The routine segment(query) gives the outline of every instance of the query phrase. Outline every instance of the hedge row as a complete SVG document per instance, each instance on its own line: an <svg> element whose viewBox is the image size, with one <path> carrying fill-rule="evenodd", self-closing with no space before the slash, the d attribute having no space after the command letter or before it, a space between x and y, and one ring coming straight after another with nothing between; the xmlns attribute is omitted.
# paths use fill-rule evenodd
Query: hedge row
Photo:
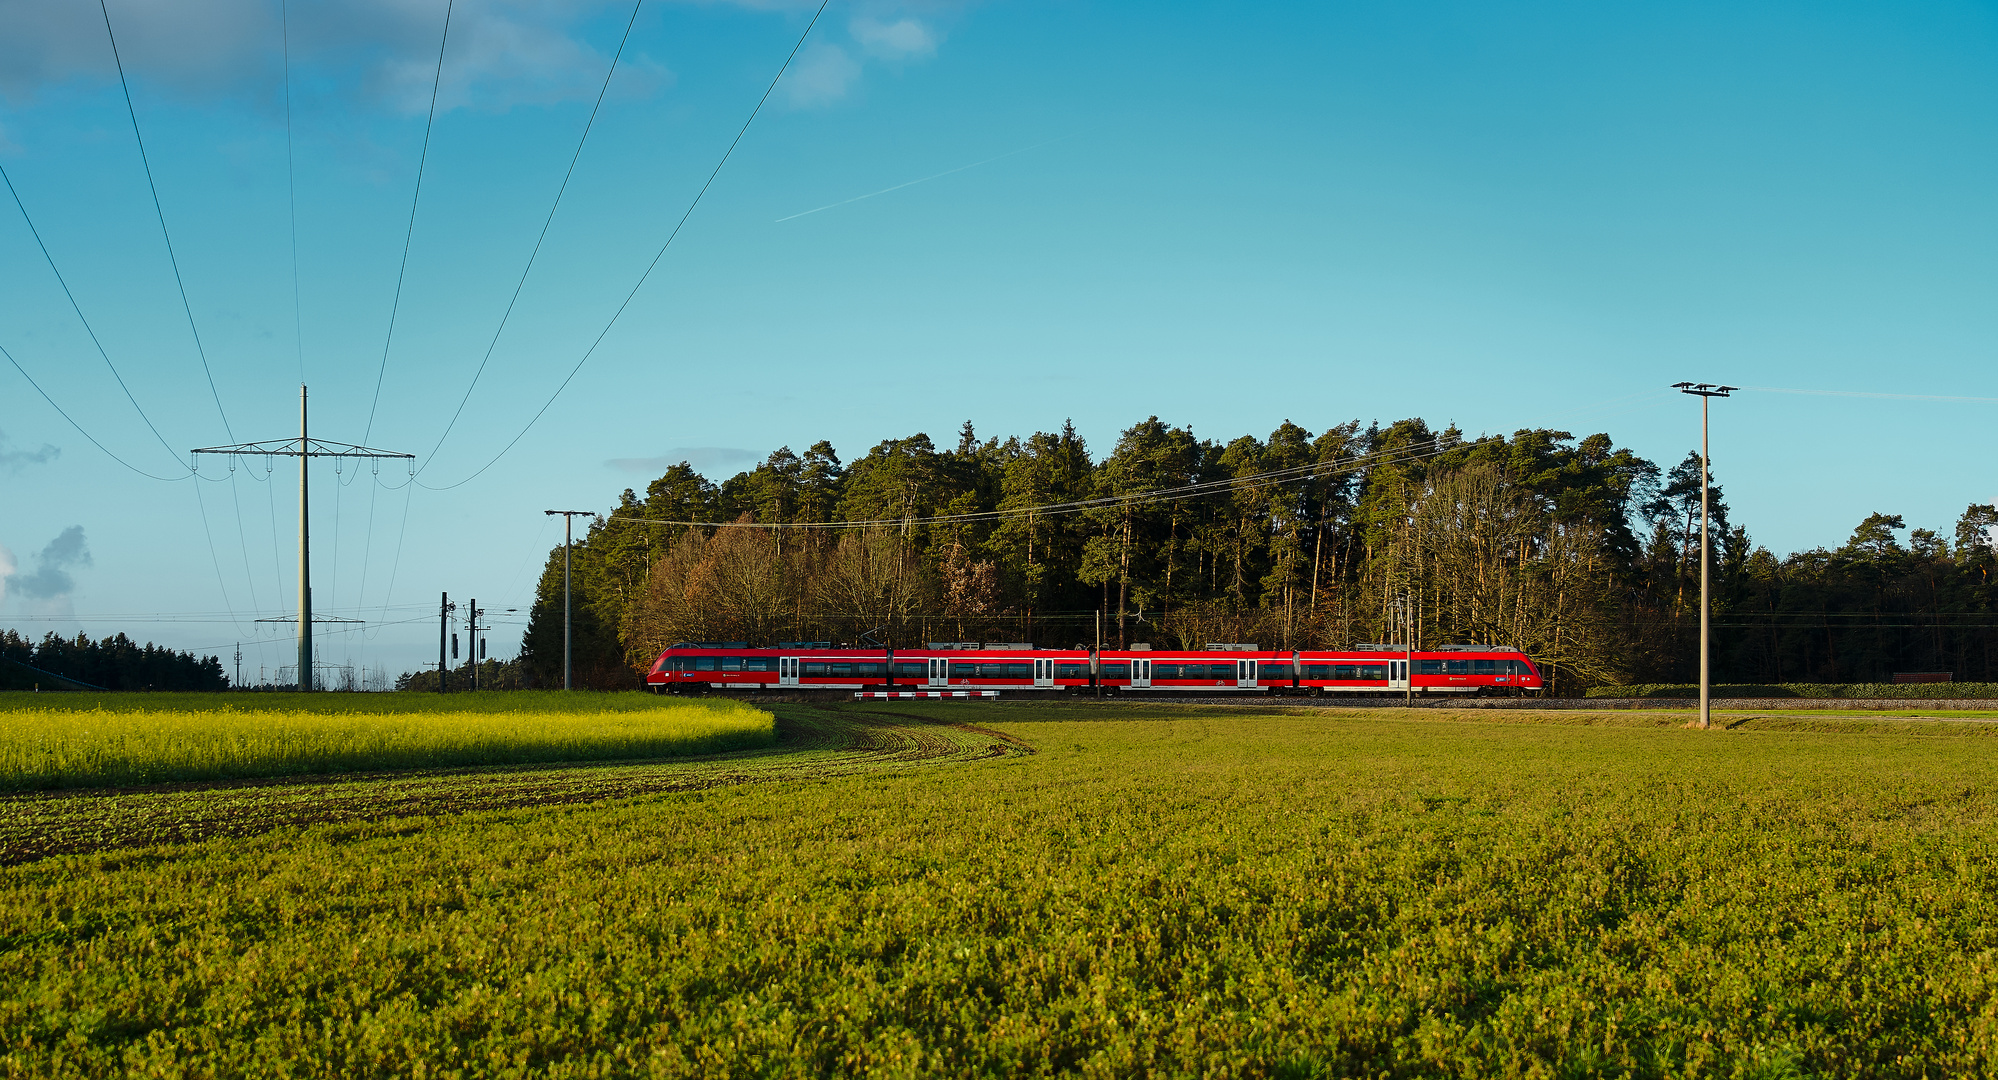
<svg viewBox="0 0 1998 1080"><path fill-rule="evenodd" d="M1998 699L1998 683L1974 682L1905 684L1884 683L1800 684L1714 684L1711 689L1712 696L1731 698L1832 698L1855 699ZM1697 683L1644 684L1599 686L1586 690L1587 698L1695 698L1698 692Z"/></svg>

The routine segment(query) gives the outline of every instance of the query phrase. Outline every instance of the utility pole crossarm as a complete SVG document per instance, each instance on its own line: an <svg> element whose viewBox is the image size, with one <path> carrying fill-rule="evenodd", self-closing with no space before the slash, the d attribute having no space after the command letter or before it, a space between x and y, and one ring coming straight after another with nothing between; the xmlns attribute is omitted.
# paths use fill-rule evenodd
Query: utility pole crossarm
<svg viewBox="0 0 1998 1080"><path fill-rule="evenodd" d="M414 455L343 443L332 443L316 439L289 439L192 449L190 453L233 455L259 455L305 457L377 458L413 460Z"/></svg>
<svg viewBox="0 0 1998 1080"><path fill-rule="evenodd" d="M414 455L351 444L328 442L311 438L307 422L307 388L301 384L299 399L299 436L293 439L264 441L193 449L190 453L238 456L288 456L299 458L298 602L298 689L305 692L314 689L313 677L312 627L315 622L340 621L314 617L311 604L310 567L308 458L320 457L370 459L403 459L413 462Z"/></svg>

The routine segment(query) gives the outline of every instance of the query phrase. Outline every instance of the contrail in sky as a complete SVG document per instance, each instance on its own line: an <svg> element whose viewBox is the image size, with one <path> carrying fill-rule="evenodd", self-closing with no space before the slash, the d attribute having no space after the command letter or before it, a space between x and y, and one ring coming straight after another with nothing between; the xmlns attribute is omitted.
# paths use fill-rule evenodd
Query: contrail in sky
<svg viewBox="0 0 1998 1080"><path fill-rule="evenodd" d="M779 223L874 197L974 168L1049 145L1072 136L1062 136L1000 155L872 192L777 219L772 223Z"/></svg>
<svg viewBox="0 0 1998 1080"><path fill-rule="evenodd" d="M1998 398L1937 395L1870 392L1767 387L1743 387L1743 389L1755 391L1829 396L1926 401L1998 404Z"/></svg>

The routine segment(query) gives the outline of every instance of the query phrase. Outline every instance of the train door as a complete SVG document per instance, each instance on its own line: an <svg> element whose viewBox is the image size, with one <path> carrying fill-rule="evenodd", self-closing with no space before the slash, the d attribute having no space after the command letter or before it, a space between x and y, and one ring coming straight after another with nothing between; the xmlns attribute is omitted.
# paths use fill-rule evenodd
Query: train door
<svg viewBox="0 0 1998 1080"><path fill-rule="evenodd" d="M1045 658L1034 660L1034 686L1039 687L1054 687L1054 660Z"/></svg>
<svg viewBox="0 0 1998 1080"><path fill-rule="evenodd" d="M932 687L943 687L948 685L948 661L944 658L933 657L928 659L928 685Z"/></svg>
<svg viewBox="0 0 1998 1080"><path fill-rule="evenodd" d="M1133 659L1130 666L1131 670L1129 685L1134 688L1151 687L1152 661L1145 659Z"/></svg>
<svg viewBox="0 0 1998 1080"><path fill-rule="evenodd" d="M1236 685L1240 688L1253 688L1257 686L1257 676L1255 660L1239 660L1236 662L1237 674Z"/></svg>
<svg viewBox="0 0 1998 1080"><path fill-rule="evenodd" d="M1405 690L1409 688L1409 661L1404 660L1393 660L1389 662L1389 689L1398 690Z"/></svg>
<svg viewBox="0 0 1998 1080"><path fill-rule="evenodd" d="M778 662L779 686L799 686L799 659L795 657L779 657Z"/></svg>

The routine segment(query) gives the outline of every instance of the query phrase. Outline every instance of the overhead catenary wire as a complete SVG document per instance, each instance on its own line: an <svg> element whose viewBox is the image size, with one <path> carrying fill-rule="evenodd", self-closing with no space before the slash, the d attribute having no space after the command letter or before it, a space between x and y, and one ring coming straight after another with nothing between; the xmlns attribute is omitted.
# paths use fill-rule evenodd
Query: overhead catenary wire
<svg viewBox="0 0 1998 1080"><path fill-rule="evenodd" d="M563 178L514 290L467 389L426 459L433 459L454 428L489 362L515 308L565 194L598 115L644 0L635 0L625 28Z"/></svg>
<svg viewBox="0 0 1998 1080"><path fill-rule="evenodd" d="M528 421L491 459L463 479L444 485L421 484L428 490L448 490L468 483L492 467L528 433L593 355L627 308L682 230L772 94L828 6L830 0L823 0L730 144L669 235L589 347L553 392ZM422 484L418 476L412 476L410 483ZM423 467L435 461L433 456Z"/></svg>
<svg viewBox="0 0 1998 1080"><path fill-rule="evenodd" d="M448 0L433 80L433 87L419 161L412 202L384 346L362 443L368 444L376 415L399 310L399 302L404 283L427 158L427 152L433 129L444 59L455 0Z"/></svg>
<svg viewBox="0 0 1998 1080"><path fill-rule="evenodd" d="M184 311L211 394L230 441L235 439L219 394L191 308L153 175L151 171L127 78L117 44L105 0L100 0L100 7L138 149Z"/></svg>

